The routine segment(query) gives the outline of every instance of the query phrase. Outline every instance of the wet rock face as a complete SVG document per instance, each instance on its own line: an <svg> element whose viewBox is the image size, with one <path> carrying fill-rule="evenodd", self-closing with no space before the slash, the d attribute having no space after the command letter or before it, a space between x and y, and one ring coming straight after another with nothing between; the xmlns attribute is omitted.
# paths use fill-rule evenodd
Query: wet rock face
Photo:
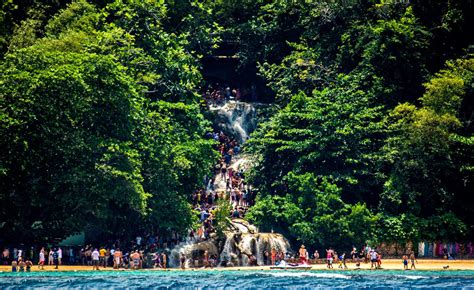
<svg viewBox="0 0 474 290"><path fill-rule="evenodd" d="M219 257L219 266L245 266L249 265L250 256L254 256L258 265L264 265L265 259L265 252L270 252L273 250L284 253L291 252L290 246L288 240L280 234L268 233L259 233L257 228L244 219L233 219L225 232L224 230L225 238L220 238L213 234L209 240L200 242L190 241L180 244L173 249L170 256L171 265L178 268L181 254L186 256L187 263L186 267L197 265L202 265L203 254L207 250L210 256ZM256 129L259 118L264 119L269 110L269 106L265 104L230 101L221 106L211 106L209 110L214 116L214 125L229 136L233 136L242 143L246 141L251 133ZM236 172L240 168L251 166L251 158L240 154L232 160L231 166ZM215 179L212 187L214 191L224 193L226 192L226 182L218 174ZM211 191L211 183L206 190Z"/></svg>
<svg viewBox="0 0 474 290"><path fill-rule="evenodd" d="M246 234L251 233L257 233L258 231L256 227L247 221L243 219L233 219L231 223L230 224L230 228L229 230L234 232L239 231L242 233Z"/></svg>
<svg viewBox="0 0 474 290"><path fill-rule="evenodd" d="M208 251L209 255L214 255L220 259L220 266L245 266L249 265L249 257L253 255L256 259L258 265L264 265L266 251L270 253L273 249L278 252L286 253L291 251L288 240L280 234L272 233L259 233L255 226L242 219L236 219L231 222L228 230L225 233L225 240L213 239L212 238L207 241L195 243L193 242L183 243L177 246L172 252L171 256L172 266L179 266L179 256L184 253L188 261L194 261L202 259L204 251Z"/></svg>
<svg viewBox="0 0 474 290"><path fill-rule="evenodd" d="M247 140L249 136L257 127L257 112L256 105L251 103L230 101L223 106L211 107L209 110L215 114L215 118L214 125L227 134L233 136L242 143Z"/></svg>

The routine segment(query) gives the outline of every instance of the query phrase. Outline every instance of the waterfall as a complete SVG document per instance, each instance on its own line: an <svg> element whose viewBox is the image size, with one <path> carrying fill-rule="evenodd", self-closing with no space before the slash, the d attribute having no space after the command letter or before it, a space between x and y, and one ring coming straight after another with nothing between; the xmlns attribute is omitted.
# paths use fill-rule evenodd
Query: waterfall
<svg viewBox="0 0 474 290"><path fill-rule="evenodd" d="M216 113L216 126L221 130L227 133L234 135L234 137L242 143L246 141L251 133L256 129L257 123L257 112L256 107L258 104L234 101L229 101L222 106L211 106L210 111Z"/></svg>
<svg viewBox="0 0 474 290"><path fill-rule="evenodd" d="M252 234L247 234L243 236L241 243L241 248L247 253L255 253L256 246L257 244L255 236ZM247 255L242 255L242 262L241 260L242 265L247 265L249 264L248 257Z"/></svg>
<svg viewBox="0 0 474 290"><path fill-rule="evenodd" d="M245 220L241 219L233 219L225 233L225 240L214 236L207 241L199 242L193 242L189 241L178 245L173 249L170 255L170 265L173 267L179 267L181 254L184 254L186 258L186 267L194 266L194 261L198 260L202 261L204 251L208 251L209 254L219 258L221 266L247 266L249 263L249 255L255 256L258 265L264 265L265 252L271 253L272 249L285 253L291 251L288 240L280 234L272 233L259 233L257 228ZM215 120L214 125L229 136L233 136L242 143L246 141L251 133L256 129L257 123L257 111L260 106L267 106L267 105L252 103L230 101L221 106L211 106L210 111L215 114ZM240 169L245 169L251 166L251 156L240 153L235 155L230 165L236 173ZM213 191L226 194L226 181L217 174L212 185L212 178L206 185L206 191L209 192Z"/></svg>
<svg viewBox="0 0 474 290"><path fill-rule="evenodd" d="M209 179L208 183L207 181L206 189L206 193L210 193L211 192L213 188L212 179Z"/></svg>
<svg viewBox="0 0 474 290"><path fill-rule="evenodd" d="M221 263L225 263L232 262L232 258L234 258L230 255L234 252L232 245L234 237L234 235L232 234L227 234L226 236L226 240L222 251L220 255L220 259ZM237 266L239 265L234 265Z"/></svg>
<svg viewBox="0 0 474 290"><path fill-rule="evenodd" d="M169 256L169 264L171 268L176 268L180 267L180 257L182 253L190 255L189 254L193 251L191 250L192 248L194 243L190 241L186 241L179 244L173 248ZM188 267L188 257L186 260L186 267Z"/></svg>
<svg viewBox="0 0 474 290"><path fill-rule="evenodd" d="M189 267L191 262L195 260L200 260L203 255L205 251L208 251L209 255L219 257L219 251L216 245L211 241L196 242L194 241L188 241L179 244L173 248L170 254L170 266L174 268L180 266L180 258L181 254L184 254L186 258L186 262L185 267Z"/></svg>

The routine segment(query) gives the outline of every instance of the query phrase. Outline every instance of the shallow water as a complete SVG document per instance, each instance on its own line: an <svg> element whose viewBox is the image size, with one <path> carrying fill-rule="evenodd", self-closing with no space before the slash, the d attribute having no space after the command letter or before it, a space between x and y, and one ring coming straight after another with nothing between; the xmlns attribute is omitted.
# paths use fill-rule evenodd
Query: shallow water
<svg viewBox="0 0 474 290"><path fill-rule="evenodd" d="M474 289L474 271L376 271L286 271L276 270L274 271L171 271L167 272L159 271L126 271L118 272L114 271L58 272L6 273L0 273L0 289L35 288L124 288L132 287L145 288L182 288L199 289L232 288L246 289L253 288L287 289L320 288L373 288L386 289L427 288Z"/></svg>

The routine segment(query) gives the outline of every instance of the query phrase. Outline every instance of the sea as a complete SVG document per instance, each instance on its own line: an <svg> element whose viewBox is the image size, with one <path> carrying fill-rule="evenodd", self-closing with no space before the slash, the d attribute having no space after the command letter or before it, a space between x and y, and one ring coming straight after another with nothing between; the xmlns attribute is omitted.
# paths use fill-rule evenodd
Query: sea
<svg viewBox="0 0 474 290"><path fill-rule="evenodd" d="M135 271L104 271L55 272L46 272L16 273L6 272L0 273L0 289L117 289L129 288L140 289L295 289L474 289L474 271L453 270L443 271L394 271L390 270L372 271L306 271L284 270L257 271L217 270L207 270L185 271L176 270L164 271L149 271L145 270Z"/></svg>

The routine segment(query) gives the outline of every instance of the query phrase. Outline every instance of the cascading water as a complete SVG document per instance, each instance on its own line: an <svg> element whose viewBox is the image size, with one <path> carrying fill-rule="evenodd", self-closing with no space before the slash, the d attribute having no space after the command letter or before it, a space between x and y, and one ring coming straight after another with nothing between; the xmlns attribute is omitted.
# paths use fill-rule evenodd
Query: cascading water
<svg viewBox="0 0 474 290"><path fill-rule="evenodd" d="M286 253L291 251L288 240L280 234L270 233L259 233L256 227L241 219L236 219L231 222L227 231L225 231L225 240L220 240L213 237L206 241L202 242L197 242L193 241L180 244L173 249L170 255L170 265L173 267L178 267L181 254L184 254L186 258L186 268L191 261L193 266L195 261L201 259L204 251L208 251L210 255L218 257L222 266L245 266L249 264L249 256L255 256L258 265L264 265L265 252L271 253L272 249L278 252ZM214 125L222 131L234 137L242 143L246 141L251 133L256 129L257 123L257 111L263 104L230 101L221 106L211 106L209 110L215 114L215 121ZM230 166L237 172L239 169L249 167L250 158L242 154L238 154L233 158ZM210 181L206 186L206 191L226 192L226 183L219 174L215 176L214 184Z"/></svg>
<svg viewBox="0 0 474 290"><path fill-rule="evenodd" d="M246 141L251 133L256 129L257 123L257 111L256 107L261 104L257 104L244 102L229 101L222 106L211 106L210 111L216 113L216 118L215 125L221 130L231 134L242 143Z"/></svg>
<svg viewBox="0 0 474 290"><path fill-rule="evenodd" d="M201 242L191 241L187 241L177 245L177 246L173 248L169 256L170 258L170 267L180 267L180 258L181 254L184 254L186 258L186 262L185 267L189 267L191 263L202 258L204 251L208 251L210 256L219 256L219 251L217 245L212 241L205 241Z"/></svg>

